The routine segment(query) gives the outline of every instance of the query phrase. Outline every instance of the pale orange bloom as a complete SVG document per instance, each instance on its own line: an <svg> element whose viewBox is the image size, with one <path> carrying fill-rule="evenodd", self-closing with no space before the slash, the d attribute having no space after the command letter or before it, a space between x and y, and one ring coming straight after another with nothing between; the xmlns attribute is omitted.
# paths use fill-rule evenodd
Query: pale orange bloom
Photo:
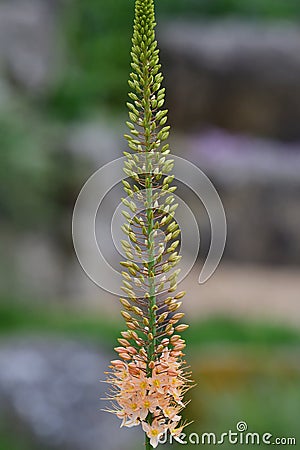
<svg viewBox="0 0 300 450"><path fill-rule="evenodd" d="M183 426L177 426L181 418L180 411L185 406L183 402L183 396L188 387L181 364L181 361L177 359L169 348L165 347L160 357L154 362L151 371L151 376L146 374L146 363L140 357L134 355L129 363L119 360L112 361L112 370L111 375L108 381L115 389L115 395L111 398L117 403L118 408L113 411L122 421L121 426L130 427L141 425L150 440L152 447L156 448L159 442L160 436L169 431L174 438L179 441ZM147 420L150 413L151 417L150 424ZM143 348L141 354L146 351Z"/></svg>
<svg viewBox="0 0 300 450"><path fill-rule="evenodd" d="M145 433L146 433L150 440L150 443L154 449L157 447L159 443L160 436L165 432L166 428L163 422L160 421L156 419L154 419L151 425L145 422L142 423L142 427Z"/></svg>
<svg viewBox="0 0 300 450"><path fill-rule="evenodd" d="M166 418L168 418L174 422L178 422L181 418L180 414L179 416L178 414L180 410L177 406L177 408L173 406L169 406L165 408L163 408L163 413Z"/></svg>
<svg viewBox="0 0 300 450"><path fill-rule="evenodd" d="M144 396L146 397L141 398L140 405L140 416L139 416L141 421L144 421L148 415L149 411L150 413L154 413L159 405L159 404L158 400L150 395Z"/></svg>

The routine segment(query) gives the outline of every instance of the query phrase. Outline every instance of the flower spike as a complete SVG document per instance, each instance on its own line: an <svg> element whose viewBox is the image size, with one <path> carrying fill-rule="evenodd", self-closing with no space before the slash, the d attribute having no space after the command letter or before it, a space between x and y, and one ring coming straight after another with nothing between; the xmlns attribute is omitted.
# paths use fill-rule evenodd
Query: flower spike
<svg viewBox="0 0 300 450"><path fill-rule="evenodd" d="M125 136L130 150L123 153L126 157L124 172L127 178L123 183L127 197L123 198L125 224L121 227L126 237L121 242L127 260L121 262L122 268L124 297L120 299L123 309L121 313L128 329L122 332L116 349L119 358L112 361L107 381L113 389L110 398L114 406L112 411L121 421L121 426L130 427L141 425L146 437L146 449L158 447L160 435L168 432L177 440L184 426L180 423L182 410L185 406L184 395L190 387L191 381L185 367L184 354L185 342L178 333L187 329L188 325L179 323L185 314L178 312L185 292L176 292L179 271L176 267L180 260L180 229L175 218L176 207L172 172L173 160L169 157L170 149L166 142L170 128L167 124L167 110L163 108L165 97L165 90L161 85L163 77L160 71L159 52L155 38L154 0L135 0L135 15L131 57L132 57L129 85L131 89L127 106L129 110L128 132Z"/></svg>

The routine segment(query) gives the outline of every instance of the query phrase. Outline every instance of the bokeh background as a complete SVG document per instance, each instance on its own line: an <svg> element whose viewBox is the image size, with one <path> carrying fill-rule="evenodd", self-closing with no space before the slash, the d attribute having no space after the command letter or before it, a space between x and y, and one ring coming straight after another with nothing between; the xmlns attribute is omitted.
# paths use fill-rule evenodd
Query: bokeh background
<svg viewBox="0 0 300 450"><path fill-rule="evenodd" d="M81 269L74 253L71 237L71 220L74 203L83 183L101 165L121 155L126 146L123 139L133 5L133 0L0 0L0 225L1 239L0 310L0 450L108 450L141 448L142 434L133 430L119 430L119 421L101 411L105 386L99 382L111 356L121 324L117 299L93 285ZM204 210L190 192L182 187L181 192L199 221L203 243L197 265L183 284L188 292L184 306L191 326L186 335L188 341L187 358L192 367L197 385L189 395L192 400L185 417L193 421L190 432L226 432L243 419L252 431L299 439L300 381L300 207L300 5L298 0L162 0L157 3L158 32L172 132L172 152L194 162L212 179L224 203L228 222L228 241L224 257L216 274L202 287L196 282L209 245L209 223ZM116 256L110 243L103 242L107 257L115 261ZM100 215L106 220L111 213L111 203L107 202Z"/></svg>

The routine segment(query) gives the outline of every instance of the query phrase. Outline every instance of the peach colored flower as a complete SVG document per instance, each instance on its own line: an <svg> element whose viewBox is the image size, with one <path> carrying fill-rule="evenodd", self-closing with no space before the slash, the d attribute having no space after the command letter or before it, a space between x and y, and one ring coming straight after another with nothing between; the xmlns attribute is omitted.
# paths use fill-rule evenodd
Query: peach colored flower
<svg viewBox="0 0 300 450"><path fill-rule="evenodd" d="M145 422L142 423L142 427L144 431L147 435L149 437L151 446L154 448L158 447L160 437L166 430L165 424L161 421L154 419L151 425Z"/></svg>
<svg viewBox="0 0 300 450"><path fill-rule="evenodd" d="M148 415L149 411L150 413L154 413L159 404L157 399L151 396L152 395L148 395L146 396L141 398L140 407L140 416L139 416L141 421L144 421Z"/></svg>
<svg viewBox="0 0 300 450"><path fill-rule="evenodd" d="M174 422L178 422L181 418L181 416L177 414L181 411L180 410L178 407L170 406L166 406L168 407L163 408L163 413L166 418L168 418Z"/></svg>
<svg viewBox="0 0 300 450"><path fill-rule="evenodd" d="M177 426L181 418L180 411L184 407L183 398L184 394L189 388L188 381L184 376L184 371L181 360L174 356L169 348L165 347L160 356L151 365L151 374L147 373L146 358L146 350L142 347L138 355L134 353L130 362L115 360L111 362L112 371L107 381L112 387L112 395L110 399L116 403L117 407L109 412L115 413L121 420L121 427L130 427L141 425L149 438L153 448L157 447L161 435L169 431L174 438L180 442L180 435L184 426ZM150 416L151 423L146 422Z"/></svg>

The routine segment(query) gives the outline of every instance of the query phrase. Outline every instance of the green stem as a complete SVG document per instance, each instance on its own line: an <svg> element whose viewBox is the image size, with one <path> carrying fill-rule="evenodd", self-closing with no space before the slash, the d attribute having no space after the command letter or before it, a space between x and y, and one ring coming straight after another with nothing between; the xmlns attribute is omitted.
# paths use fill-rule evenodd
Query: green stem
<svg viewBox="0 0 300 450"><path fill-rule="evenodd" d="M145 446L146 450L152 450L152 447L150 443L150 440L146 434L145 435Z"/></svg>
<svg viewBox="0 0 300 450"><path fill-rule="evenodd" d="M147 218L148 262L149 303L149 332L152 336L152 339L149 343L147 351L148 363L147 373L149 377L152 375L152 370L149 366L149 363L155 359L155 346L156 342L155 338L156 332L156 306L155 283L155 261L154 240L153 233L154 229L153 210L153 196L152 173L152 155L149 155L149 150L151 142L150 126L150 121L145 120L145 138L146 160L146 214ZM145 111L151 112L151 105L149 96L145 93L146 106ZM151 450L152 448L150 440L145 433L145 444L146 450ZM150 424L152 421L151 415L149 412L147 419ZM150 113L148 117L152 117Z"/></svg>
<svg viewBox="0 0 300 450"><path fill-rule="evenodd" d="M153 110L150 97L153 93L153 65L151 65L151 56L153 59L153 51L150 51L154 41L154 4L153 0L146 0L143 2L136 0L136 15L135 19L136 41L136 45L139 45L141 50L138 54L139 61L142 65L142 82L143 124L144 148L146 159L145 163L146 167L145 169L146 175L145 179L146 197L146 205L145 203L147 223L146 225L147 233L147 242L149 299L148 315L149 325L149 334L151 338L148 343L147 352L147 376L151 378L152 372L152 368L148 366L155 358L155 350L156 342L155 338L156 332L156 297L155 293L156 289L155 282L155 257L154 238L153 233L154 229L153 208L153 183L152 179L153 173L152 154L150 154L153 135L152 137L151 121L153 117ZM145 446L146 450L152 449L149 439L145 433ZM140 30L144 23L147 25L142 35L142 43L140 44ZM148 423L152 424L152 414L149 413L147 419Z"/></svg>
<svg viewBox="0 0 300 450"><path fill-rule="evenodd" d="M143 64L143 72L144 82L143 89L144 111L144 129L146 164L146 177L145 181L146 193L146 205L147 227L147 239L148 243L147 247L148 253L148 263L149 303L149 332L153 337L152 341L149 343L147 352L148 354L148 364L154 360L155 348L156 322L156 307L155 284L155 261L154 240L153 233L154 229L153 210L153 186L152 182L153 168L152 161L153 155L150 155L152 134L151 131L151 121L153 112L151 102L151 90L150 86L153 81L151 73L149 55L149 46L146 45L141 56L141 60ZM153 22L154 20L154 6L153 2L149 2L149 7L145 9L145 14L150 16L153 15ZM151 376L152 371L148 366L148 376Z"/></svg>
<svg viewBox="0 0 300 450"><path fill-rule="evenodd" d="M152 206L153 204L153 199L151 169L151 155L150 158L147 154L147 173L151 173L147 178L147 191L146 195L147 213L147 228L148 250L148 271L149 293L149 331L153 337L152 341L149 343L148 350L148 363L154 359L155 347L156 323L156 310L155 281L155 265L154 242L153 233L154 229L153 212ZM148 370L148 374L151 375L152 370Z"/></svg>

